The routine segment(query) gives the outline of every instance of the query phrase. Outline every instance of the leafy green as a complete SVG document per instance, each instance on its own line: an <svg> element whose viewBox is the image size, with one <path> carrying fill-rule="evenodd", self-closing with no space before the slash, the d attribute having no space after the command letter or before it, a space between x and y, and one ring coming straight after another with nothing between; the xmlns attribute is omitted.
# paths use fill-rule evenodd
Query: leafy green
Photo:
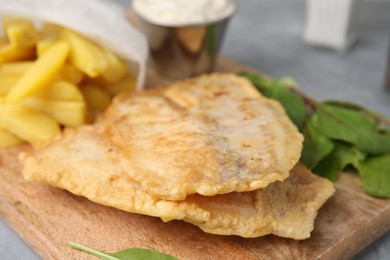
<svg viewBox="0 0 390 260"><path fill-rule="evenodd" d="M386 155L375 156L368 158L364 161L359 163L358 168L361 179L365 190L369 195L379 197L390 198L390 154L384 154Z"/></svg>
<svg viewBox="0 0 390 260"><path fill-rule="evenodd" d="M301 161L309 168L312 169L325 157L333 150L334 146L333 142L327 137L320 132L313 124L313 116L306 123L303 132L304 136L303 149L301 157Z"/></svg>
<svg viewBox="0 0 390 260"><path fill-rule="evenodd" d="M353 165L356 169L361 161L365 158L365 154L358 149L352 145L336 141L334 143L334 148L332 152L326 157L314 168L314 172L323 177L327 178L332 181L336 181L339 176L339 172L349 165Z"/></svg>
<svg viewBox="0 0 390 260"><path fill-rule="evenodd" d="M291 120L298 128L302 129L305 119L305 107L303 99L298 94L294 92L287 86L282 82L277 82L271 87L266 89L263 93L264 96L274 99L280 102L280 103L284 108L286 112Z"/></svg>
<svg viewBox="0 0 390 260"><path fill-rule="evenodd" d="M337 180L339 172L351 165L359 171L364 186L367 193L373 196L390 198L390 119L373 111L352 103L341 101L332 101L320 102L302 93L291 78L277 80L252 72L241 72L240 75L248 79L263 95L276 100L282 104L291 120L296 124L305 137L301 159L303 163L317 174L332 180Z"/></svg>
<svg viewBox="0 0 390 260"><path fill-rule="evenodd" d="M266 89L272 87L274 80L273 80L270 78L263 75L261 75L257 73L249 71L245 71L238 73L238 75L244 77L250 81L260 92L262 92Z"/></svg>
<svg viewBox="0 0 390 260"><path fill-rule="evenodd" d="M96 250L74 242L67 243L72 247L90 254L100 258L104 260L176 260L176 258L172 256L162 253L147 249L137 248L126 249L115 253L108 253Z"/></svg>
<svg viewBox="0 0 390 260"><path fill-rule="evenodd" d="M379 132L375 121L361 113L348 109L328 104L322 104L316 118L315 123L316 127L321 130L322 133L328 137L333 139L345 141L351 143L364 152L373 154L390 153L390 137L383 135Z"/></svg>
<svg viewBox="0 0 390 260"><path fill-rule="evenodd" d="M264 76L251 72L241 72L239 75L246 77L259 91L261 91L264 96L277 100L284 108L289 117L294 124L300 129L302 129L306 116L305 111L305 106L303 98L299 94L294 91L296 84L297 83L290 78L283 78L279 80L271 80Z"/></svg>
<svg viewBox="0 0 390 260"><path fill-rule="evenodd" d="M380 124L390 125L390 118L389 118L378 113L374 111L372 111L361 106L353 103L343 101L339 101L333 100L331 101L327 101L323 103L328 104L329 104L357 111L362 113L376 121Z"/></svg>

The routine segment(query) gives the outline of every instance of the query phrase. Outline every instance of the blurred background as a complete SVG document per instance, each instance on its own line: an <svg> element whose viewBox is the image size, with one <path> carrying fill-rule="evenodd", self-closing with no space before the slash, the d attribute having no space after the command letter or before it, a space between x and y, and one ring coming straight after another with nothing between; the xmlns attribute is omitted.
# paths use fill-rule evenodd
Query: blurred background
<svg viewBox="0 0 390 260"><path fill-rule="evenodd" d="M389 45L390 29L390 0L248 0L240 0L239 9L231 21L222 48L222 54L239 62L253 67L274 77L291 76L298 82L306 93L320 99L340 99L358 103L390 116L390 95L384 95L384 85ZM359 2L358 10L349 16L357 19L350 29L357 33L357 42L350 48L343 50L336 50L332 48L316 47L305 43L303 39L306 19L306 7L309 2L324 2L334 9L331 15L324 16L328 22L334 21L343 12L347 15L346 8ZM334 22L335 30L347 22ZM114 0L124 5L129 5L129 0Z"/></svg>
<svg viewBox="0 0 390 260"><path fill-rule="evenodd" d="M390 116L390 95L384 95L384 83L388 54L390 30L390 1L384 0L380 1L366 0L361 3L357 21L358 40L353 48L342 51L338 51L310 46L303 42L303 37L305 25L305 10L306 0L242 0L240 4L240 9L232 21L223 48L222 53L240 62L254 67L275 77L292 76L301 86L306 93L321 99L342 99L368 106ZM313 0L319 2L324 0Z"/></svg>

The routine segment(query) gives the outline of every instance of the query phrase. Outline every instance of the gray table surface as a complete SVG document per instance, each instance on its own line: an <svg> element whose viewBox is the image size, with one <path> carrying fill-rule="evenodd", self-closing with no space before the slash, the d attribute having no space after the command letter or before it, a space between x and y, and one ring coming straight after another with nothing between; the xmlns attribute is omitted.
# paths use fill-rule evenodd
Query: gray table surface
<svg viewBox="0 0 390 260"><path fill-rule="evenodd" d="M336 99L352 101L370 108L390 117L390 95L384 91L384 77L389 43L390 21L390 2L381 1L365 2L361 8L360 23L360 39L357 45L351 50L347 52L339 52L307 46L302 41L302 34L304 23L305 4L304 0L241 0L239 9L231 23L223 46L222 53L240 62L251 66L265 72L274 77L291 76L298 82L306 93L320 99ZM13 231L0 219L0 259L40 259L38 255ZM390 232L387 233L369 246L354 258L356 259L390 259ZM116 0L122 4L129 3L125 0Z"/></svg>

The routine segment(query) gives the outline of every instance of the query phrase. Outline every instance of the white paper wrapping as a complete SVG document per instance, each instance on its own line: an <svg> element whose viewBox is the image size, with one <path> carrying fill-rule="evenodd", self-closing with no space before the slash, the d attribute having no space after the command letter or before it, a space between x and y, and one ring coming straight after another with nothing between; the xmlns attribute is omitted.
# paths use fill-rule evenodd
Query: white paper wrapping
<svg viewBox="0 0 390 260"><path fill-rule="evenodd" d="M16 16L28 18L37 21L45 21L58 24L71 29L91 39L102 46L111 50L119 55L124 59L130 62L136 62L139 66L136 88L138 90L142 89L145 81L145 74L148 51L147 42L146 38L129 23L125 16L124 11L121 7L103 0L0 0L0 17L11 16Z"/></svg>

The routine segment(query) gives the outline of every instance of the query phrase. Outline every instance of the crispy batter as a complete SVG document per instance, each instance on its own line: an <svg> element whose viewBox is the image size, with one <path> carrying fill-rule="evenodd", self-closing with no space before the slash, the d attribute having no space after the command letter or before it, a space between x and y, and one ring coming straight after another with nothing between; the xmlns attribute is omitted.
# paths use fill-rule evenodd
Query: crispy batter
<svg viewBox="0 0 390 260"><path fill-rule="evenodd" d="M311 232L314 228L314 220L317 215L317 211L334 192L333 184L329 181L313 174L301 164L297 164L292 170L289 177L283 182L274 182L265 188L250 192L237 193L237 192L227 194L217 195L211 198L198 195L194 195L187 197L186 202L191 202L196 204L200 208L209 212L210 216L208 221L201 223L194 222L190 219L183 219L198 226L207 233L226 235L239 235L245 237L257 237L269 234L274 234L283 237L298 239L304 239L309 237Z"/></svg>
<svg viewBox="0 0 390 260"><path fill-rule="evenodd" d="M25 154L22 159L24 166L23 173L26 179L42 181L67 190L77 195L81 195L97 203L118 208L126 211L160 217L165 221L180 219L194 224L207 232L226 235L237 235L245 237L256 237L272 233L280 236L297 239L303 239L309 237L318 208L329 198L334 191L333 186L330 182L312 174L302 166L296 166L289 177L283 182L276 182L271 184L265 189L241 193L233 193L207 197L196 194L189 196L183 201L170 201L156 199L144 191L142 186L131 178L121 162L123 158L116 150L116 146L107 136L104 131L96 126L85 126L77 130L69 130L52 142L48 142L31 154Z"/></svg>
<svg viewBox="0 0 390 260"><path fill-rule="evenodd" d="M142 185L143 189L153 197L166 200L183 200L188 195L197 193L208 196L236 191L240 192L254 190L265 187L275 181L281 181L288 177L289 172L299 159L302 147L302 137L279 104L260 95L247 80L232 74L212 74L178 82L156 91L137 93L126 93L117 98L99 122L104 125L105 133L113 140L118 152L123 155L123 163L126 167L128 175Z"/></svg>

